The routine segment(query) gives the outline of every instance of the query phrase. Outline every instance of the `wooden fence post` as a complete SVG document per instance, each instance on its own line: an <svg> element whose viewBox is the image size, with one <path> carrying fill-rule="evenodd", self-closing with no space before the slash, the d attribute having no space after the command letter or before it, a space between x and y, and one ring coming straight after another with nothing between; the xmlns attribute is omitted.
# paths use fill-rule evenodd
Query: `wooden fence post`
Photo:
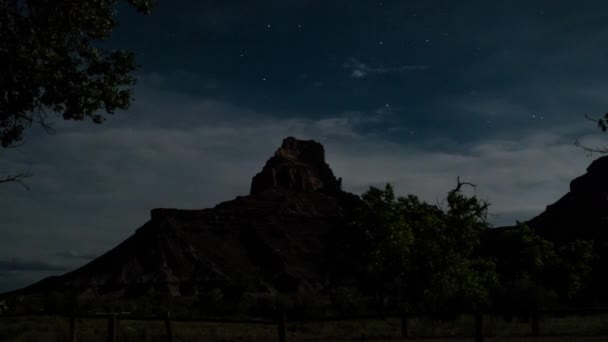
<svg viewBox="0 0 608 342"><path fill-rule="evenodd" d="M76 342L76 318L74 314L71 314L70 317L69 336L69 341L72 342Z"/></svg>
<svg viewBox="0 0 608 342"><path fill-rule="evenodd" d="M108 315L108 328L107 332L108 338L108 342L116 342L117 340L117 315L115 313Z"/></svg>
<svg viewBox="0 0 608 342"><path fill-rule="evenodd" d="M476 312L475 317L475 341L478 342L483 342L484 340L484 331L483 314L480 312Z"/></svg>
<svg viewBox="0 0 608 342"><path fill-rule="evenodd" d="M539 323L539 314L537 310L534 310L531 315L531 327L532 335L536 337L538 337L540 334Z"/></svg>
<svg viewBox="0 0 608 342"><path fill-rule="evenodd" d="M173 335L170 317L170 312L168 312L166 313L165 324L167 337L167 341L170 342L174 341L173 340Z"/></svg>
<svg viewBox="0 0 608 342"><path fill-rule="evenodd" d="M278 336L279 342L286 342L286 314L283 312L277 315L277 320Z"/></svg>
<svg viewBox="0 0 608 342"><path fill-rule="evenodd" d="M403 337L407 338L409 334L408 327L408 316L407 312L403 312L401 315L401 331L402 337Z"/></svg>

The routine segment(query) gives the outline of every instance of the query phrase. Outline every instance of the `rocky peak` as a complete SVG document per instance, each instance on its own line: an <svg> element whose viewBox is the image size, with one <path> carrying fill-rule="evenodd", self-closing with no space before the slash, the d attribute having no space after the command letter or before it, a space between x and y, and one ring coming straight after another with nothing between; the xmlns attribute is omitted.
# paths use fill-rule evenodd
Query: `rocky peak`
<svg viewBox="0 0 608 342"><path fill-rule="evenodd" d="M555 242L562 243L577 239L608 239L608 188L608 181L605 176L608 172L608 156L604 156L593 161L585 174L571 181L569 192L556 202L548 206L545 211L527 222L528 225L540 232L542 236Z"/></svg>
<svg viewBox="0 0 608 342"><path fill-rule="evenodd" d="M326 162L324 148L321 144L313 140L299 140L293 137L288 137L283 140L281 147L275 153L266 163L262 171L253 178L251 186L251 196L269 189L278 188L298 192L309 192L318 190L323 188L328 189L340 188L341 179L336 179L332 171Z"/></svg>
<svg viewBox="0 0 608 342"><path fill-rule="evenodd" d="M257 293L295 293L301 290L315 290L324 288L327 279L328 237L331 232L342 226L361 203L358 196L340 190L340 184L326 162L323 146L319 142L300 140L289 137L266 163L262 171L253 178L251 189L252 196L241 196L208 209L194 210L159 208L151 210L151 219L138 229L133 235L111 250L82 267L61 276L48 278L28 287L5 295L9 296L55 292L62 293L92 292L106 297L100 303L122 297L155 296L168 294L189 297L218 290L233 294L236 288Z"/></svg>
<svg viewBox="0 0 608 342"><path fill-rule="evenodd" d="M573 180L570 185L570 192L577 192L592 193L601 192L608 192L608 180L605 176L608 172L608 156L604 156L593 161L587 169L587 173Z"/></svg>

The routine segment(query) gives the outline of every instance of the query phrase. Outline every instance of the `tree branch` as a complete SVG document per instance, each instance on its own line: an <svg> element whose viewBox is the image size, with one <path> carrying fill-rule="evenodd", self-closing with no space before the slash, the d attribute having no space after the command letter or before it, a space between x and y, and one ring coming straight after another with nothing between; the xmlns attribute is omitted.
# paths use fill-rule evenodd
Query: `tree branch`
<svg viewBox="0 0 608 342"><path fill-rule="evenodd" d="M13 182L17 183L24 187L27 191L31 189L22 181L26 178L30 177L32 175L28 174L20 173L21 174L5 176L4 178L0 178L0 184L2 183L6 183Z"/></svg>
<svg viewBox="0 0 608 342"><path fill-rule="evenodd" d="M579 139L576 139L574 143L577 147L581 148L585 151L590 154L595 153L600 153L604 154L608 153L608 148L607 146L603 146L600 148L593 148L586 146L581 143Z"/></svg>
<svg viewBox="0 0 608 342"><path fill-rule="evenodd" d="M588 120L589 121L596 123L598 122L598 119L590 118L592 117L588 116L589 115L585 113L584 116L584 118Z"/></svg>
<svg viewBox="0 0 608 342"><path fill-rule="evenodd" d="M459 192L462 186L464 185L468 185L474 188L476 188L476 185L472 183L466 182L461 182L459 176L457 176L457 187L451 192Z"/></svg>

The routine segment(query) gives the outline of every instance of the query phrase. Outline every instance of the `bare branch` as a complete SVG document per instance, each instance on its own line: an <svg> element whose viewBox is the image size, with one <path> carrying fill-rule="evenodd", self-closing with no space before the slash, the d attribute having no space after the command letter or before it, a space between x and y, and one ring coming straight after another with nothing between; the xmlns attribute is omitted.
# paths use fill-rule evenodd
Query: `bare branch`
<svg viewBox="0 0 608 342"><path fill-rule="evenodd" d="M462 186L464 185L468 185L474 188L476 188L476 185L472 183L466 182L461 182L459 176L457 176L457 187L451 192L459 192Z"/></svg>
<svg viewBox="0 0 608 342"><path fill-rule="evenodd" d="M17 183L24 187L27 191L31 189L22 181L26 178L31 177L31 174L19 173L21 174L5 176L4 178L0 178L0 184L2 183L6 183L13 182Z"/></svg>
<svg viewBox="0 0 608 342"><path fill-rule="evenodd" d="M576 139L574 143L577 147L581 148L585 151L590 154L595 153L600 153L604 154L608 153L608 146L603 146L600 148L593 148L586 146L581 143L579 139Z"/></svg>
<svg viewBox="0 0 608 342"><path fill-rule="evenodd" d="M49 116L44 106L42 105L37 105L38 109L37 113L38 117L38 121L34 121L37 123L45 130L47 134L51 134L51 135L55 133L55 131L50 123L44 119L47 119Z"/></svg>
<svg viewBox="0 0 608 342"><path fill-rule="evenodd" d="M584 118L588 120L589 121L596 123L598 122L598 119L590 118L592 117L588 116L589 115L585 113L584 116Z"/></svg>
<svg viewBox="0 0 608 342"><path fill-rule="evenodd" d="M30 127L32 123L35 123L39 125L49 134L54 134L55 132L51 124L44 120L45 116L46 118L46 113L43 109L39 108L38 116L38 120L37 121L35 118L19 113L14 116L19 117L27 121ZM44 117L41 113L40 113L41 111L45 113Z"/></svg>

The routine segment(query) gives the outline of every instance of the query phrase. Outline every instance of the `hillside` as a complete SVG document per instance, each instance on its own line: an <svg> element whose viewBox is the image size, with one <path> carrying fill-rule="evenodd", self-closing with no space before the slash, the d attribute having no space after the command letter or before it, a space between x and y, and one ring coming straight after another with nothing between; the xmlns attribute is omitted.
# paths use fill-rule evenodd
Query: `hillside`
<svg viewBox="0 0 608 342"><path fill-rule="evenodd" d="M106 294L123 297L135 297L157 293L170 294L174 296L190 296L217 288L222 289L225 294L249 292L262 293L293 292L323 288L325 281L326 234L342 222L346 211L358 204L359 198L340 189L340 180L335 177L325 159L323 146L315 141L304 141L289 137L267 162L262 171L253 178L250 194L219 204L213 208L198 210L187 210L158 208L151 211L151 218L130 237L113 249L80 268L61 276L51 277L27 287L4 295L26 294L46 292Z"/></svg>

